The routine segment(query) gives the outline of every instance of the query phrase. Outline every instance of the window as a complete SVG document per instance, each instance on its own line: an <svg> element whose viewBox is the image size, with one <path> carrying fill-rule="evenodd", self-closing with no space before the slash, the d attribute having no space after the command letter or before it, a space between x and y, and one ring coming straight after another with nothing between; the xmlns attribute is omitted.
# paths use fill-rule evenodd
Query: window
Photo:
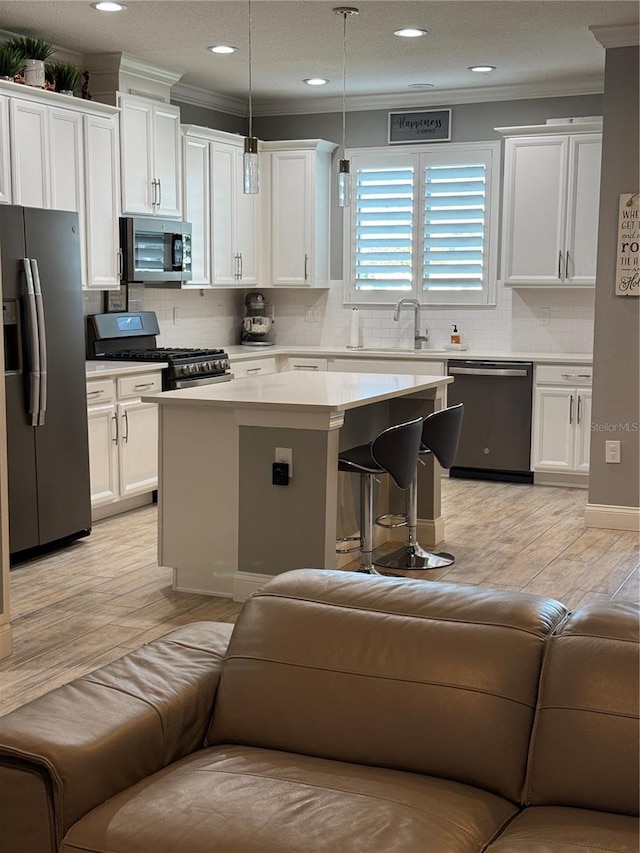
<svg viewBox="0 0 640 853"><path fill-rule="evenodd" d="M438 145L416 146L411 153L386 149L362 149L349 151L354 186L350 208L345 213L346 303L390 304L405 296L415 297L425 304L485 305L494 302L495 294L500 143L459 143L443 147Z"/></svg>

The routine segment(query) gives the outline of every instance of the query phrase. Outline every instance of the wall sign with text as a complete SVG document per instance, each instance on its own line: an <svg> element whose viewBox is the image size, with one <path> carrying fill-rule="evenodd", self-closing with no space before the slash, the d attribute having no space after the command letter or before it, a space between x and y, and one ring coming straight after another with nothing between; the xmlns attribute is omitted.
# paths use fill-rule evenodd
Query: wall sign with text
<svg viewBox="0 0 640 853"><path fill-rule="evenodd" d="M417 143L425 143L451 140L451 109L442 109L440 110L428 110L408 112L389 112L388 117L388 144Z"/></svg>
<svg viewBox="0 0 640 853"><path fill-rule="evenodd" d="M640 296L640 193L628 194L620 194L618 226L615 294L624 296L631 295Z"/></svg>

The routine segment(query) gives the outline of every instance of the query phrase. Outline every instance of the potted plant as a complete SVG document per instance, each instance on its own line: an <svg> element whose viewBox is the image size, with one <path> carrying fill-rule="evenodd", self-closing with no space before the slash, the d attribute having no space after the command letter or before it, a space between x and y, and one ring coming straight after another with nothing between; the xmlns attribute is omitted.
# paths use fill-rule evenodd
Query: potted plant
<svg viewBox="0 0 640 853"><path fill-rule="evenodd" d="M63 62L57 62L53 63L46 63L45 77L53 83L53 88L57 92L69 95L73 95L80 81L81 71L79 67L71 63Z"/></svg>
<svg viewBox="0 0 640 853"><path fill-rule="evenodd" d="M19 53L5 44L0 46L0 79L5 80L12 80L17 76L21 74L25 65L23 58Z"/></svg>
<svg viewBox="0 0 640 853"><path fill-rule="evenodd" d="M17 36L7 41L6 46L15 51L23 58L25 69L25 81L27 85L41 88L45 88L45 60L54 52L55 48L45 40L38 37L26 36Z"/></svg>

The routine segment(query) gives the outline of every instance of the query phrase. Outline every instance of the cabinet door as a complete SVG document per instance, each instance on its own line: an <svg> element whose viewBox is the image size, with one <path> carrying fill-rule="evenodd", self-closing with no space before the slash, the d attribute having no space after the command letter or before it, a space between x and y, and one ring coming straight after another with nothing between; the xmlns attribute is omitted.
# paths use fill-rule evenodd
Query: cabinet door
<svg viewBox="0 0 640 853"><path fill-rule="evenodd" d="M277 363L275 357L271 358L253 359L244 362L232 363L231 370L235 378L239 379L245 377L250 377L254 376L272 374L277 372Z"/></svg>
<svg viewBox="0 0 640 853"><path fill-rule="evenodd" d="M120 435L120 466L119 470L120 488L120 496L124 498L148 492L157 488L158 476L158 414L157 405L153 403L144 403L139 400L118 404Z"/></svg>
<svg viewBox="0 0 640 853"><path fill-rule="evenodd" d="M310 207L312 196L312 152L300 151L286 151L271 153L271 235L272 281L273 285L311 285L310 273L313 260L311 253L312 213Z"/></svg>
<svg viewBox="0 0 640 853"><path fill-rule="evenodd" d="M564 284L583 285L595 285L599 206L600 175L602 146L601 134L584 134L570 138L569 163L569 177L567 207L567 229L565 247L565 255Z"/></svg>
<svg viewBox="0 0 640 853"><path fill-rule="evenodd" d="M118 483L118 443L116 409L115 405L88 406L88 426L91 502L94 507L113 502L119 498Z"/></svg>
<svg viewBox="0 0 640 853"><path fill-rule="evenodd" d="M157 203L154 207L154 212L158 215L170 217L182 217L181 157L180 136L180 108L166 104L153 106L152 114L153 126L152 130L153 148L153 180L157 181Z"/></svg>
<svg viewBox="0 0 640 853"><path fill-rule="evenodd" d="M115 289L120 285L119 252L119 235L118 224L119 204L118 116L107 117L84 115L86 214L87 283L88 288Z"/></svg>
<svg viewBox="0 0 640 853"><path fill-rule="evenodd" d="M211 147L211 162L212 254L213 282L217 285L233 285L238 283L238 273L239 267L235 249L235 214L234 195L236 159L237 148L223 143L213 143Z"/></svg>
<svg viewBox="0 0 640 853"><path fill-rule="evenodd" d="M534 395L534 414L532 460L532 470L563 471L572 471L574 466L574 423L577 412L577 389L542 387L536 388Z"/></svg>
<svg viewBox="0 0 640 853"><path fill-rule="evenodd" d="M539 138L526 137L507 140L505 144L505 177L504 182L502 280L506 284L556 285L561 283L564 272L565 256L565 205L567 178L568 140L566 136Z"/></svg>
<svg viewBox="0 0 640 853"><path fill-rule="evenodd" d="M13 200L15 204L39 208L50 208L50 167L48 121L48 110L45 106L12 98L10 104L12 178Z"/></svg>
<svg viewBox="0 0 640 853"><path fill-rule="evenodd" d="M152 181L154 177L152 173L153 156L152 151L152 105L143 99L124 95L120 95L121 118L120 122L121 144L122 211L126 214L135 214L151 215L155 213L154 201L156 196Z"/></svg>
<svg viewBox="0 0 640 853"><path fill-rule="evenodd" d="M245 194L243 188L243 150L237 149L236 154L234 190L235 202L235 252L239 259L238 282L244 285L259 285L259 238L260 230L259 207L259 196L255 194Z"/></svg>
<svg viewBox="0 0 640 853"><path fill-rule="evenodd" d="M591 408L592 398L592 393L590 389L576 388L577 401L575 429L575 446L574 469L578 472L588 472L590 463Z"/></svg>
<svg viewBox="0 0 640 853"><path fill-rule="evenodd" d="M0 203L11 203L12 199L11 186L10 134L9 115L9 99L5 96L0 96Z"/></svg>
<svg viewBox="0 0 640 853"><path fill-rule="evenodd" d="M85 198L83 137L82 114L71 110L49 109L49 145L51 189L50 200L50 208L78 212L79 218L82 285L86 288L87 280L87 266Z"/></svg>
<svg viewBox="0 0 640 853"><path fill-rule="evenodd" d="M211 270L211 228L209 141L186 136L184 140L183 158L184 166L184 211L185 219L192 224L192 279L186 286L208 287L212 285Z"/></svg>

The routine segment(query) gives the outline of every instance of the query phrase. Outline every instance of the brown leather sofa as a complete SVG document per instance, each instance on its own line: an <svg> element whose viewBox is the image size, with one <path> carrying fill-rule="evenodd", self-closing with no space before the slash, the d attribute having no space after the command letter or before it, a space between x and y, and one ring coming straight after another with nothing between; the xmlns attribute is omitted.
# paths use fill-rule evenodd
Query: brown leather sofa
<svg viewBox="0 0 640 853"><path fill-rule="evenodd" d="M247 601L235 627L211 622L189 625L0 718L0 849L5 853L96 853L304 853L311 851L386 853L567 853L638 850L638 607L631 604L591 604L571 614L557 600L476 587L302 569L277 576Z"/></svg>

